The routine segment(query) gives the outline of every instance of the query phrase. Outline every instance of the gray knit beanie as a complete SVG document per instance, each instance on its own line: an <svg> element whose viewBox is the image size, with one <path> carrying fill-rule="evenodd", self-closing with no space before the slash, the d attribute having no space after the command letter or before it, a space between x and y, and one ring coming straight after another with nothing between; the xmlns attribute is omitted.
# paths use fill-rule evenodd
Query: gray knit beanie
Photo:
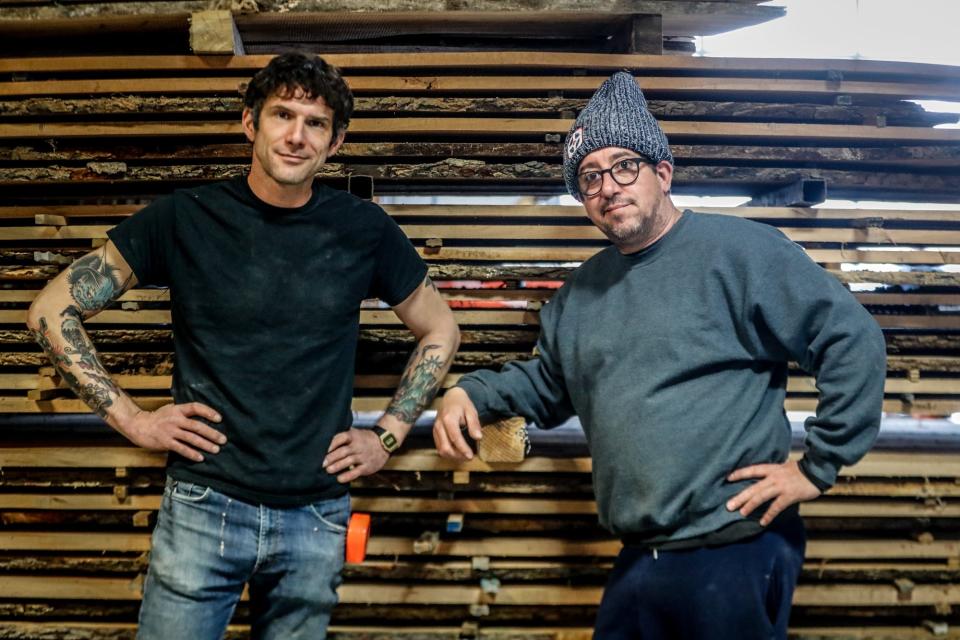
<svg viewBox="0 0 960 640"><path fill-rule="evenodd" d="M565 144L563 170L567 188L570 194L579 201L581 198L577 184L577 174L581 161L590 153L606 147L621 147L633 150L647 157L655 163L665 160L673 164L673 159L666 136L647 107L646 99L632 75L622 70L609 77L599 88L579 115L569 131Z"/></svg>

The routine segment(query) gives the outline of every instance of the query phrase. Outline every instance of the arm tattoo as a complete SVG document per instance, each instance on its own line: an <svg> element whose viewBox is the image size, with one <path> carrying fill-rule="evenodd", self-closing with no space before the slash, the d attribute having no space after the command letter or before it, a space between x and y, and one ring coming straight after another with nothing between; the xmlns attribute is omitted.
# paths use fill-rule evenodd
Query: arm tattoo
<svg viewBox="0 0 960 640"><path fill-rule="evenodd" d="M424 288L431 287L434 291L439 293L438 289L436 285L428 275L425 279L423 284Z"/></svg>
<svg viewBox="0 0 960 640"><path fill-rule="evenodd" d="M396 392L388 407L385 411L406 423L412 424L424 409L433 399L441 383L436 374L441 373L446 362L438 355L428 355L428 351L441 348L441 345L430 344L425 346L420 350L415 349L408 362Z"/></svg>
<svg viewBox="0 0 960 640"><path fill-rule="evenodd" d="M104 308L116 297L120 295L129 281L121 282L116 274L118 270L106 261L106 245L101 255L87 255L77 260L68 268L67 279L70 286L69 291L74 300L83 312L95 312Z"/></svg>
<svg viewBox="0 0 960 640"><path fill-rule="evenodd" d="M50 330L45 316L39 319L40 330L35 331L35 338L49 358L58 372L76 394L102 418L106 418L106 411L113 403L113 397L119 395L120 391L97 357L93 343L82 328L80 312L76 307L70 306L62 314L61 333L69 346L59 349L53 346L49 337ZM88 378L88 382L81 382L69 368L76 364ZM76 361L70 356L77 356Z"/></svg>

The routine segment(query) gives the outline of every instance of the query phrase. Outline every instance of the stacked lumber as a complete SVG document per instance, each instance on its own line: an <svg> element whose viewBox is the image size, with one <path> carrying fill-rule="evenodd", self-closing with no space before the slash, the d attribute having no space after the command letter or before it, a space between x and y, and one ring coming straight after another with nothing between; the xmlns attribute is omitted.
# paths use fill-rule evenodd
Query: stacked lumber
<svg viewBox="0 0 960 640"><path fill-rule="evenodd" d="M715 34L764 22L785 15L783 7L755 6L762 0L424 0L414 3L404 0L242 0L226 3L195 0L95 0L78 3L53 4L42 0L20 0L3 4L0 14L0 55L21 56L25 48L41 56L66 51L104 54L167 53L225 54L274 53L291 47L321 52L360 51L522 50L531 51L638 52L659 54L663 50L693 53L693 36Z"/></svg>
<svg viewBox="0 0 960 640"><path fill-rule="evenodd" d="M718 211L776 225L844 283L876 287L856 294L885 330L889 348L885 410L894 413L946 415L960 411L960 386L956 381L960 324L958 274L938 269L960 263L960 233L949 211L845 210L761 207L740 207ZM555 286L579 263L607 244L577 207L538 205L386 205L430 265L430 276L440 284L464 332L462 349L444 386L452 385L463 371L529 357L537 334L539 307ZM81 412L86 410L48 366L25 327L26 309L41 286L77 257L105 241L107 229L137 208L129 205L0 206L0 240L17 245L0 251L22 262L1 267L0 356L5 368L0 377L0 411L16 413ZM172 343L168 293L156 290L133 290L88 323L106 365L119 376L118 382L145 406L154 407L169 401ZM372 307L361 311L361 355L356 380L355 411L376 411L386 407L412 342L391 310ZM810 411L816 406L816 389L809 375L794 369L788 388L787 410ZM495 289L451 289L463 280L483 281ZM909 270L878 272L869 268L891 264ZM843 270L842 265L857 265L861 270Z"/></svg>
<svg viewBox="0 0 960 640"><path fill-rule="evenodd" d="M457 52L422 54L335 54L327 57L343 69L358 99L349 142L321 175L327 178L361 175L373 177L379 193L440 190L514 191L526 194L556 192L560 186L560 143L574 116L605 77L618 68L636 69L654 114L661 119L677 159L676 192L738 193L757 197L802 180L825 181L833 197L852 197L869 191L872 197L954 202L960 190L955 168L960 148L960 130L931 128L945 117L929 114L906 99L958 99L960 91L950 67L841 61L718 60L644 55L546 54ZM250 152L239 129L240 94L252 72L269 57L140 56L0 59L0 161L0 182L10 197L28 199L41 183L47 196L92 198L153 195L176 186L234 175L245 167Z"/></svg>
<svg viewBox="0 0 960 640"><path fill-rule="evenodd" d="M335 619L336 638L589 638L589 620L598 605L604 578L621 544L596 526L587 458L530 457L518 464L474 462L456 466L425 450L410 450L391 460L386 470L354 487L354 510L372 513L374 526L365 562L348 566ZM127 447L87 445L68 447L53 445L0 448L4 479L0 500L4 528L0 533L0 610L8 621L0 621L0 638L133 638L132 622L147 561L149 534L163 487L163 456ZM955 455L875 452L845 474L829 495L802 508L811 538L797 596L792 638L925 637L928 632L956 621L950 610L960 604L960 542L956 535L960 512L950 499L958 495L960 472ZM242 608L236 619L241 634L246 613ZM865 620L872 620L872 634L864 636ZM379 625L389 619L389 632Z"/></svg>
<svg viewBox="0 0 960 640"><path fill-rule="evenodd" d="M561 193L561 138L592 92L613 69L633 69L670 138L677 160L676 193L745 194L756 204L718 211L778 226L856 294L885 330L889 356L884 405L887 412L941 417L960 411L960 219L950 211L810 209L825 196L953 202L960 200L960 132L932 127L947 120L905 100L958 98L958 71L948 67L855 61L725 60L618 54L433 52L400 54L331 53L356 92L358 109L345 147L318 179L373 195L470 193L519 195L515 205L385 204L427 262L463 329L463 346L443 387L467 371L529 356L538 333L538 309L575 266L608 244L577 208L545 204L540 196ZM238 127L242 88L267 56L197 56L0 58L0 425L0 638L131 638L162 481L163 457L126 447L92 419L54 373L24 327L26 310L39 289L73 260L105 242L107 230L163 192L240 174L251 152ZM356 484L354 508L374 514L368 561L348 568L335 621L338 638L587 638L603 581L620 544L597 527L584 451L540 448L535 436L533 456L518 464L479 462L456 467L419 448L395 458L388 469ZM960 638L959 455L947 449L938 453L877 451L850 471L828 496L803 508L811 540L792 626L795 638ZM168 403L172 352L168 295L162 290L133 290L88 325L107 366L143 407ZM391 312L372 301L363 311L354 410L375 412L385 407L413 342ZM789 380L787 410L811 411L817 400L812 378L795 368ZM246 616L242 610L231 634L242 637Z"/></svg>

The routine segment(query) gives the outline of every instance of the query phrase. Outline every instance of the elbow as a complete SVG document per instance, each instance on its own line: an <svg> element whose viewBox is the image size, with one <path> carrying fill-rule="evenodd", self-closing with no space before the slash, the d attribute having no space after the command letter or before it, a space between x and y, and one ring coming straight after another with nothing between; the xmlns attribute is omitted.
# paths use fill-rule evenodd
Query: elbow
<svg viewBox="0 0 960 640"><path fill-rule="evenodd" d="M47 314L45 307L45 303L42 292L32 303L27 311L26 324L28 329L35 334L42 329L42 320Z"/></svg>
<svg viewBox="0 0 960 640"><path fill-rule="evenodd" d="M413 333L417 342L421 344L443 345L452 354L456 352L460 344L460 330L452 311L446 304L438 306L412 323L407 325Z"/></svg>
<svg viewBox="0 0 960 640"><path fill-rule="evenodd" d="M457 352L461 343L461 337L460 330L452 311L449 311L446 332L450 346L451 357Z"/></svg>
<svg viewBox="0 0 960 640"><path fill-rule="evenodd" d="M441 331L436 335L437 341L445 346L448 351L450 360L452 360L459 348L461 341L460 330L456 323L452 322L445 325Z"/></svg>
<svg viewBox="0 0 960 640"><path fill-rule="evenodd" d="M49 324L52 318L62 315L66 309L65 306L59 303L55 296L49 295L49 289L43 289L39 293L30 306L27 312L26 319L26 324L28 329L35 334L44 330Z"/></svg>
<svg viewBox="0 0 960 640"><path fill-rule="evenodd" d="M461 336L459 327L454 321L451 330L451 352L452 354L456 353L459 349L461 342Z"/></svg>

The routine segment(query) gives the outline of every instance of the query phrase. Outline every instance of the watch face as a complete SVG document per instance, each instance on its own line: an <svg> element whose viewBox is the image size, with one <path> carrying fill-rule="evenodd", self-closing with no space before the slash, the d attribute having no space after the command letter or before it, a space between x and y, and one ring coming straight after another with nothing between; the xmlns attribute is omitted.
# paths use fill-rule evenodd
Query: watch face
<svg viewBox="0 0 960 640"><path fill-rule="evenodd" d="M379 436L381 442L385 450L392 453L394 451L399 448L399 443L394 435L385 428Z"/></svg>

